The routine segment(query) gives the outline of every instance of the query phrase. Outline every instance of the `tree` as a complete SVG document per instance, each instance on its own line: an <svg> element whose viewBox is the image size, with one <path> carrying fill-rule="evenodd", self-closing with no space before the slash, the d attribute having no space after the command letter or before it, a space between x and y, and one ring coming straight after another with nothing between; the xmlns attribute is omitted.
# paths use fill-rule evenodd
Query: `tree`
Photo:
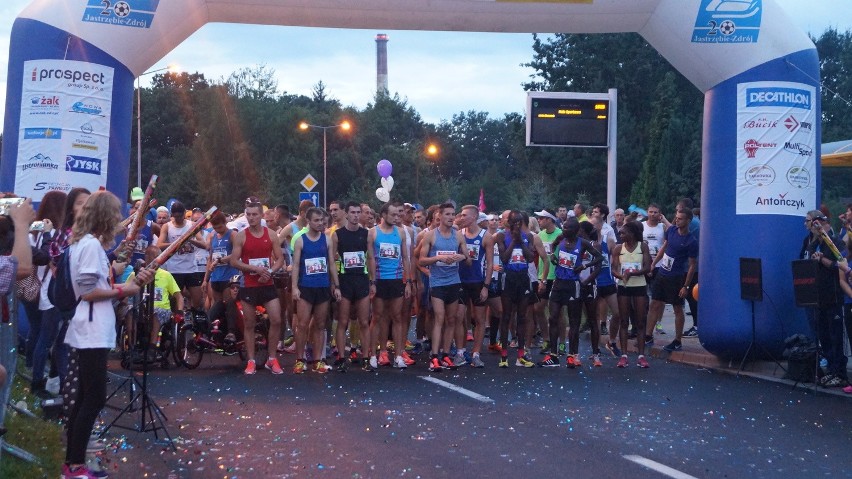
<svg viewBox="0 0 852 479"><path fill-rule="evenodd" d="M229 94L240 99L245 98L270 101L274 100L277 94L278 82L275 76L275 70L263 64L259 64L254 67L246 67L232 73L223 83L227 88Z"/></svg>

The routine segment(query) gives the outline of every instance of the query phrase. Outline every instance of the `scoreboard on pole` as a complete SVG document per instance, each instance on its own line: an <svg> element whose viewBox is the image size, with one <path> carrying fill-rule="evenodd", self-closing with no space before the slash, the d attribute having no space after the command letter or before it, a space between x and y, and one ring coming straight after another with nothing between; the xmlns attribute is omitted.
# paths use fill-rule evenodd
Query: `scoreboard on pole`
<svg viewBox="0 0 852 479"><path fill-rule="evenodd" d="M528 92L526 114L526 146L588 147L609 148L611 114L610 107L612 103L608 94L557 92Z"/></svg>

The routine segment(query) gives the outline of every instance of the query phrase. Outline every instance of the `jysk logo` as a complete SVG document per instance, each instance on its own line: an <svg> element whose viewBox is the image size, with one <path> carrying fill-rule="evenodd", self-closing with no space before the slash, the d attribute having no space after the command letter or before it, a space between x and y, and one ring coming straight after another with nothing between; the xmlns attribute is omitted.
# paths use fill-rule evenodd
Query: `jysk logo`
<svg viewBox="0 0 852 479"><path fill-rule="evenodd" d="M39 153L34 156L28 159L21 167L23 172L31 169L35 169L58 170L58 165L48 156Z"/></svg>
<svg viewBox="0 0 852 479"><path fill-rule="evenodd" d="M746 89L746 107L774 107L797 108L806 110L810 110L812 106L812 97L810 91L801 89L781 87L755 87Z"/></svg>
<svg viewBox="0 0 852 479"><path fill-rule="evenodd" d="M764 142L760 142L754 139L749 139L744 143L743 147L747 154L747 158L755 158L756 154L759 149L772 148L778 147L776 143Z"/></svg>
<svg viewBox="0 0 852 479"><path fill-rule="evenodd" d="M796 119L794 115L789 115L784 121L784 126L792 133L799 131L812 132L812 123L808 122L800 122Z"/></svg>
<svg viewBox="0 0 852 479"><path fill-rule="evenodd" d="M788 152L793 153L805 157L809 157L813 155L813 149L808 145L803 143L785 142L784 146L784 150Z"/></svg>
<svg viewBox="0 0 852 479"><path fill-rule="evenodd" d="M757 42L761 24L762 10L762 0L702 0L697 15L691 41L695 43L752 43Z"/></svg>
<svg viewBox="0 0 852 479"><path fill-rule="evenodd" d="M140 28L150 28L160 0L123 0L115 2L100 0L88 0L82 21L86 22L99 23L121 26Z"/></svg>
<svg viewBox="0 0 852 479"><path fill-rule="evenodd" d="M102 163L100 159L78 156L66 156L66 166L65 171L67 171L97 175L101 175L101 165Z"/></svg>
<svg viewBox="0 0 852 479"><path fill-rule="evenodd" d="M61 139L62 135L62 130L59 128L51 128L24 128L24 139Z"/></svg>

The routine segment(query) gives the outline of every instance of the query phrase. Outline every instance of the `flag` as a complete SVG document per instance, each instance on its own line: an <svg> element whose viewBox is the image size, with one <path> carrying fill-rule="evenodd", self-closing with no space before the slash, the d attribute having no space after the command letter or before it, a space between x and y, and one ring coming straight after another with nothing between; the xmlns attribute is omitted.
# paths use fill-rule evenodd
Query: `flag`
<svg viewBox="0 0 852 479"><path fill-rule="evenodd" d="M479 201L478 206L479 211L483 213L486 211L486 207L484 197L484 189L480 189Z"/></svg>

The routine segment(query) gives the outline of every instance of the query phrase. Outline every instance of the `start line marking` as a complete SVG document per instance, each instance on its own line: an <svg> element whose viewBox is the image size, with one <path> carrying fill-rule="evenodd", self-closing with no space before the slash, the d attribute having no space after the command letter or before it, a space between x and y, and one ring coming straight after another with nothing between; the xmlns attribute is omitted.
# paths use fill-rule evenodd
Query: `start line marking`
<svg viewBox="0 0 852 479"><path fill-rule="evenodd" d="M665 475L674 479L697 479L696 477L682 472L660 463L637 455L624 455L623 457L628 460Z"/></svg>
<svg viewBox="0 0 852 479"><path fill-rule="evenodd" d="M448 382L429 376L420 376L420 378L427 381L449 389L481 402L488 403L494 403L494 400L486 396L484 396L464 388L460 387Z"/></svg>

